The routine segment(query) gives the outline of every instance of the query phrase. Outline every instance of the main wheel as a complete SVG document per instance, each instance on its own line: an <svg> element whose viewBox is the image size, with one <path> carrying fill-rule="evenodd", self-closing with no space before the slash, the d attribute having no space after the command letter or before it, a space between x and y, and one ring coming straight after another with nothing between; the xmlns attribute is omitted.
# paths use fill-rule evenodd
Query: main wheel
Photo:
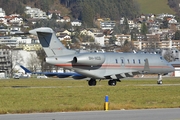
<svg viewBox="0 0 180 120"><path fill-rule="evenodd" d="M91 79L88 81L88 85L91 86L96 86L96 80L95 79Z"/></svg>
<svg viewBox="0 0 180 120"><path fill-rule="evenodd" d="M109 80L108 83L108 85L112 86L116 86L116 80Z"/></svg>

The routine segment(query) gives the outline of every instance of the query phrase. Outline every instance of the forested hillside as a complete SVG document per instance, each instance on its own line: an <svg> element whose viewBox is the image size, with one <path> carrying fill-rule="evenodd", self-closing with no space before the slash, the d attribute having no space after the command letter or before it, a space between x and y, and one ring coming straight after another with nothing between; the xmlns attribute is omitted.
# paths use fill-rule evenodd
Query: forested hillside
<svg viewBox="0 0 180 120"><path fill-rule="evenodd" d="M97 18L109 18L112 20L118 20L122 17L126 17L131 19L136 17L137 15L141 14L140 9L144 5L147 10L149 6L150 14L152 9L152 11L158 9L158 10L164 6L168 9L167 5L168 5L174 10L178 13L179 9L179 4L180 0L167 0L167 2L164 0L163 5L161 2L161 6L155 7L154 3L158 3L157 2L153 2L153 4L139 4L139 0L0 0L0 7L4 9L5 10L7 15L15 13L17 13L25 16L24 14L25 6L27 6L39 8L44 11L47 12L50 10L57 10L61 11L61 16L67 15L74 19L77 19L82 20L83 24L89 27L93 27L93 21ZM152 3L152 0L143 0L143 3Z"/></svg>
<svg viewBox="0 0 180 120"><path fill-rule="evenodd" d="M135 0L60 0L60 3L65 5L66 7L71 9L73 17L84 21L93 21L94 18L99 18L97 17L106 18L110 18L113 20L118 20L123 16L130 18L134 18L139 12L138 4L135 4L137 3L133 1Z"/></svg>
<svg viewBox="0 0 180 120"><path fill-rule="evenodd" d="M18 13L23 14L25 6L37 7L38 8L42 9L43 11L54 10L61 10L62 14L71 16L75 19L78 19L84 21L88 25L92 25L93 20L100 17L103 18L110 18L113 20L118 20L121 18L120 17L124 16L133 18L134 17L138 14L138 6L134 0L0 0L0 7L1 7L5 10L7 15L10 14L14 13ZM70 9L70 13L69 11Z"/></svg>
<svg viewBox="0 0 180 120"><path fill-rule="evenodd" d="M180 0L168 0L168 3L169 7L173 9L177 14L178 15L180 16L179 9L180 11L179 3L180 5Z"/></svg>
<svg viewBox="0 0 180 120"><path fill-rule="evenodd" d="M46 12L49 10L58 10L62 11L62 15L66 15L70 13L70 12L67 8L60 4L59 0L0 0L0 8L3 8L5 11L7 15L17 13L22 15L23 13L24 15L24 11L26 6L35 7L40 9Z"/></svg>

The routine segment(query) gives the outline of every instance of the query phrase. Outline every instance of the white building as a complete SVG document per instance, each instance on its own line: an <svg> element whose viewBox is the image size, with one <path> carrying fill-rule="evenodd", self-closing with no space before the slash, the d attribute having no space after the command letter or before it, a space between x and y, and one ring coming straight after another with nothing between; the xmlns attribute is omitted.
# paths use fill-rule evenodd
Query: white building
<svg viewBox="0 0 180 120"><path fill-rule="evenodd" d="M0 17L5 17L6 16L5 12L1 7L0 9Z"/></svg>
<svg viewBox="0 0 180 120"><path fill-rule="evenodd" d="M165 13L157 15L157 17L155 18L163 20L164 17L173 18L175 18L175 16L171 14L166 14L168 13L164 14Z"/></svg>
<svg viewBox="0 0 180 120"><path fill-rule="evenodd" d="M82 23L78 20L75 20L71 22L71 25L74 26L81 26Z"/></svg>
<svg viewBox="0 0 180 120"><path fill-rule="evenodd" d="M82 35L92 36L90 37L94 38L94 33L92 31L84 29L85 30L83 30L79 33Z"/></svg>
<svg viewBox="0 0 180 120"><path fill-rule="evenodd" d="M171 24L177 24L177 20L173 18L171 20L170 19L168 23Z"/></svg>
<svg viewBox="0 0 180 120"><path fill-rule="evenodd" d="M95 43L101 45L99 46L104 46L104 40L105 42L104 38L104 35L102 34L97 34L95 37Z"/></svg>
<svg viewBox="0 0 180 120"><path fill-rule="evenodd" d="M15 37L7 36L3 36L1 37L0 38L0 44L8 45L13 46L19 46L17 45L22 43L25 44L31 44L31 38L23 37Z"/></svg>
<svg viewBox="0 0 180 120"><path fill-rule="evenodd" d="M102 21L104 22L100 22L101 29L106 30L104 29L109 29L110 30L114 28L116 23L115 21Z"/></svg>
<svg viewBox="0 0 180 120"><path fill-rule="evenodd" d="M11 19L9 21L10 23L15 24L22 25L23 23L23 18L21 18L19 14L12 14L10 15Z"/></svg>
<svg viewBox="0 0 180 120"><path fill-rule="evenodd" d="M170 62L175 69L174 73L173 71L173 76L176 77L180 77L180 61L172 61L174 62Z"/></svg>
<svg viewBox="0 0 180 120"><path fill-rule="evenodd" d="M11 61L12 61L11 56L11 49L10 51L9 47L8 47L4 46L6 47L0 49L0 73L3 73L1 74L2 76L0 77L7 76L12 76L10 75L11 73L11 64L12 66Z"/></svg>
<svg viewBox="0 0 180 120"><path fill-rule="evenodd" d="M115 44L120 46L124 45L125 40L126 41L130 42L131 40L131 35L127 35L121 34L119 35L115 35L116 39L116 40Z"/></svg>
<svg viewBox="0 0 180 120"><path fill-rule="evenodd" d="M36 19L47 19L47 17L46 13L41 10L37 8L26 7L26 9L25 13L29 15L30 15L31 18Z"/></svg>
<svg viewBox="0 0 180 120"><path fill-rule="evenodd" d="M4 10L1 8L0 9L0 23L7 24L7 20L5 18L6 15Z"/></svg>

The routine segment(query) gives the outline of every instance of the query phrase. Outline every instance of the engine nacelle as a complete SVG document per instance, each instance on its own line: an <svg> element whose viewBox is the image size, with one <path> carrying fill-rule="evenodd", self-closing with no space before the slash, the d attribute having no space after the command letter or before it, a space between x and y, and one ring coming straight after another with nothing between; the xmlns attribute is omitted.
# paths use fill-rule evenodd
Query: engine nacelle
<svg viewBox="0 0 180 120"><path fill-rule="evenodd" d="M73 59L73 58L72 54L71 56L67 56L53 57L46 57L45 62L47 62L47 63L56 65L57 64L62 64L71 63Z"/></svg>
<svg viewBox="0 0 180 120"><path fill-rule="evenodd" d="M87 53L89 54L84 54L77 56L74 57L73 60L74 63L84 65L94 66L101 65L104 63L105 59L104 54L92 53Z"/></svg>

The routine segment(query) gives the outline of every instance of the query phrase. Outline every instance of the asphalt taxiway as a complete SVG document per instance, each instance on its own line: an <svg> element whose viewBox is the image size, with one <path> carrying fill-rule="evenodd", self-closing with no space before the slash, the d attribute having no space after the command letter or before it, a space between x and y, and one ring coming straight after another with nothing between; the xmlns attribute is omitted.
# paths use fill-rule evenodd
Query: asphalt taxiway
<svg viewBox="0 0 180 120"><path fill-rule="evenodd" d="M166 109L149 109L131 110L120 110L102 111L92 111L74 112L65 112L47 113L39 113L21 114L8 114L0 115L0 120L180 120L180 108L170 108Z"/></svg>

